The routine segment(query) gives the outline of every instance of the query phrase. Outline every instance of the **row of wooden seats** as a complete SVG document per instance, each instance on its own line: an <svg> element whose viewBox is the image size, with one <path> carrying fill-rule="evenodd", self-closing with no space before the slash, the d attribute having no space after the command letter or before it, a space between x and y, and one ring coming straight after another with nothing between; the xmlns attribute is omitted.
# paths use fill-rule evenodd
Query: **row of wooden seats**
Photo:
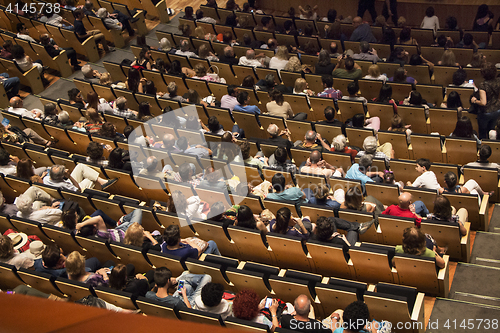
<svg viewBox="0 0 500 333"><path fill-rule="evenodd" d="M371 307L376 308L372 315L393 322L413 322L416 328L404 332L422 332L424 324L424 295L413 288L384 283L369 286L364 283L315 275L291 270L280 270L276 267L247 262L241 262L227 258L203 255L200 261L190 259L183 261L173 257L169 258L162 263L157 258L156 263L163 265L168 264L175 276L178 268L182 269L186 268L195 273L211 273L214 281L221 281L227 290L236 291L252 287L262 297L274 295L287 302L292 302L299 291L312 297L315 301L314 306L317 317L325 317L338 308L343 308L355 300L363 300ZM107 287L91 287L84 283L60 277L56 278L44 273L23 269L16 270L14 266L0 263L0 287L5 288L13 288L20 284L26 284L44 292L66 297L71 296L71 300L76 300L91 294L117 306L128 309L140 309L144 314L225 326L232 328L245 329L255 331L268 332L268 326L230 317L224 320L218 315L198 310L173 308L163 303L140 296L136 298L129 293L115 290ZM231 283L226 283L229 276Z"/></svg>
<svg viewBox="0 0 500 333"><path fill-rule="evenodd" d="M65 49L60 54L53 58L49 55L42 45L37 43L32 43L26 40L18 38L13 34L9 34L4 32L0 32L0 36L3 41L11 40L13 44L17 44L21 46L24 50L26 54L32 59L38 59L42 60L43 64L49 67L54 70L58 71L62 77L66 77L70 76L73 72L68 60Z"/></svg>
<svg viewBox="0 0 500 333"><path fill-rule="evenodd" d="M292 20L296 29L303 31L306 26L310 25L314 28L315 32L321 34L325 31L325 27L332 24L328 22L309 20L305 19L284 17L268 14L246 13L236 11L232 11L220 8L212 8L205 6L201 6L204 12L204 16L208 16L220 21L221 24L224 24L227 16L234 14L240 19L244 18L247 23L254 27L261 25L260 20L264 17L270 17L274 27L277 28L283 27L284 22L288 20ZM420 29L416 28L412 30L412 37L416 39L420 45L429 46L434 43L434 33L432 29ZM489 36L487 32L468 31L464 31L464 33L471 33L478 44L482 42L489 43ZM437 35L443 34L452 38L455 43L460 42L460 34L459 30L450 31L448 30L438 30ZM341 31L349 38L354 30L354 26L350 24L341 23ZM370 26L371 30L377 40L382 40L382 28L377 26ZM500 34L493 33L493 48L500 48ZM402 29L397 27L392 27L397 37L398 37Z"/></svg>

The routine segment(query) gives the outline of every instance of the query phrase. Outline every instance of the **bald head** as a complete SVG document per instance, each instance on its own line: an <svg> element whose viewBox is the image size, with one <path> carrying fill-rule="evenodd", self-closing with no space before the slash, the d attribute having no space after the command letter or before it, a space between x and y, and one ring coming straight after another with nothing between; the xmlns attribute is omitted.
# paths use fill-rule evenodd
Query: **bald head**
<svg viewBox="0 0 500 333"><path fill-rule="evenodd" d="M246 51L246 58L249 59L254 59L255 57L255 51L251 49L250 49Z"/></svg>
<svg viewBox="0 0 500 333"><path fill-rule="evenodd" d="M279 127L275 124L270 124L267 129L267 131L272 137L276 137L279 133Z"/></svg>
<svg viewBox="0 0 500 333"><path fill-rule="evenodd" d="M228 46L224 48L224 56L229 57L235 56L234 55L234 51L232 47L230 46Z"/></svg>
<svg viewBox="0 0 500 333"><path fill-rule="evenodd" d="M9 102L10 102L10 106L14 108L19 108L23 106L23 102L21 98L19 97L12 97Z"/></svg>
<svg viewBox="0 0 500 333"><path fill-rule="evenodd" d="M163 137L163 141L162 139L165 148L169 148L174 146L175 142L175 139L173 135L171 134L165 134Z"/></svg>
<svg viewBox="0 0 500 333"><path fill-rule="evenodd" d="M310 143L314 143L316 139L316 132L312 130L308 130L310 131L307 131L305 136L305 140Z"/></svg>
<svg viewBox="0 0 500 333"><path fill-rule="evenodd" d="M317 164L321 159L321 153L317 150L313 150L310 155L310 162L313 164Z"/></svg>
<svg viewBox="0 0 500 333"><path fill-rule="evenodd" d="M147 158L146 163L146 170L150 172L155 171L158 164L158 161L156 157L155 156L151 156Z"/></svg>
<svg viewBox="0 0 500 333"><path fill-rule="evenodd" d="M302 294L297 297L294 302L294 306L296 311L296 314L303 317L307 317L310 311L311 302L309 298L306 295Z"/></svg>
<svg viewBox="0 0 500 333"><path fill-rule="evenodd" d="M410 205L412 199L412 195L411 194L407 192L403 192L398 198L400 208L404 209L408 209Z"/></svg>
<svg viewBox="0 0 500 333"><path fill-rule="evenodd" d="M362 18L358 16L356 16L353 20L353 25L356 27L362 24Z"/></svg>

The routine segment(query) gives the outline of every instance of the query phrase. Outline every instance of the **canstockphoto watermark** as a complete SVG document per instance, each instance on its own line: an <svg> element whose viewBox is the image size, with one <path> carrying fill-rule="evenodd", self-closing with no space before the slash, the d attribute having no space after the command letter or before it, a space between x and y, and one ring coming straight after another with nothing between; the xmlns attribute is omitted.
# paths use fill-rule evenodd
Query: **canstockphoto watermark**
<svg viewBox="0 0 500 333"><path fill-rule="evenodd" d="M128 139L130 156L134 178L137 184L142 190L157 191L154 195L155 199L166 202L169 198L167 194L161 191L166 189L171 194L175 191L180 191L186 199L195 194L203 201L213 204L218 201L222 202L226 209L231 207L227 190L215 187L204 188L194 193L189 182L178 182L174 180L174 173L179 171L179 167L183 165L183 171L191 169L192 175L202 174L207 167L213 167L215 172L226 184L230 179L234 185L238 181L255 183L256 179L247 179L241 151L237 144L230 142L211 141L207 143L201 129L200 121L197 110L194 104L180 108L172 110L147 121L133 130ZM177 212L185 211L186 202L180 202L177 196L172 196ZM233 204L239 204L246 192L232 198L237 201ZM208 155L208 147L218 158L211 161ZM164 182L157 179L163 173L173 177L166 177ZM189 154L179 153L174 145L184 151L189 148ZM154 138L155 146L151 147L147 138ZM214 214L209 212L206 218L211 218ZM187 223L182 218L180 223ZM233 162L225 163L228 159Z"/></svg>

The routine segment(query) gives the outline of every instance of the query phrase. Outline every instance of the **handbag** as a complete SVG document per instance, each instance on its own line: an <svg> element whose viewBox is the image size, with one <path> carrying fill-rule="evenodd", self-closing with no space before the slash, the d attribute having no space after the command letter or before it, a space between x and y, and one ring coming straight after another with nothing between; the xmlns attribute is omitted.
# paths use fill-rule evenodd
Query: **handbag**
<svg viewBox="0 0 500 333"><path fill-rule="evenodd" d="M211 65L209 69L210 70L214 73L207 73L208 76L212 78L215 82L223 83L227 83L225 79L220 77L219 75L220 71L218 67L215 65ZM215 67L216 71L214 69Z"/></svg>

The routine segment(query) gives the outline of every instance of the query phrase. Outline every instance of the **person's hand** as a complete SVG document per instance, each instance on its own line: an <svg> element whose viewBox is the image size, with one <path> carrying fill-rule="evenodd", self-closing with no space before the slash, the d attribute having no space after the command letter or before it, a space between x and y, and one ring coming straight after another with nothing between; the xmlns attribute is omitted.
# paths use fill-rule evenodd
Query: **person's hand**
<svg viewBox="0 0 500 333"><path fill-rule="evenodd" d="M44 171L41 175L40 177L43 178L49 173L46 171Z"/></svg>
<svg viewBox="0 0 500 333"><path fill-rule="evenodd" d="M143 83L147 82L147 79L146 78L142 78L141 77L140 82Z"/></svg>
<svg viewBox="0 0 500 333"><path fill-rule="evenodd" d="M52 203L51 207L54 208L58 208L60 204L60 202L58 201L56 201Z"/></svg>
<svg viewBox="0 0 500 333"><path fill-rule="evenodd" d="M102 268L96 271L96 273L104 277L107 276L107 272L110 272L111 270L109 268L105 267L106 268Z"/></svg>
<svg viewBox="0 0 500 333"><path fill-rule="evenodd" d="M409 208L412 213L415 214L416 210L414 204L410 204Z"/></svg>
<svg viewBox="0 0 500 333"><path fill-rule="evenodd" d="M271 307L270 305L269 309L272 315L276 315L277 310L279 306L279 304L277 300L278 299L273 299L272 302Z"/></svg>
<svg viewBox="0 0 500 333"><path fill-rule="evenodd" d="M407 181L406 185L409 186L411 186L413 184L409 181Z"/></svg>
<svg viewBox="0 0 500 333"><path fill-rule="evenodd" d="M137 273L139 274L136 274L135 278L138 279L142 279L147 280L147 279L144 275Z"/></svg>
<svg viewBox="0 0 500 333"><path fill-rule="evenodd" d="M65 169L64 172L64 177L69 178L70 176L69 169Z"/></svg>
<svg viewBox="0 0 500 333"><path fill-rule="evenodd" d="M471 99L471 103L476 103L477 102L477 98L476 97L472 97Z"/></svg>
<svg viewBox="0 0 500 333"><path fill-rule="evenodd" d="M285 184L285 189L288 189L292 187L292 185L288 184L286 186Z"/></svg>
<svg viewBox="0 0 500 333"><path fill-rule="evenodd" d="M19 162L19 158L16 156L10 155L10 160L17 164Z"/></svg>
<svg viewBox="0 0 500 333"><path fill-rule="evenodd" d="M339 62L343 59L343 55L339 55L337 58L337 59Z"/></svg>
<svg viewBox="0 0 500 333"><path fill-rule="evenodd" d="M327 166L327 162L325 160L321 160L316 164L320 167L325 167Z"/></svg>
<svg viewBox="0 0 500 333"><path fill-rule="evenodd" d="M310 158L309 157L306 161L305 166L310 166L311 164Z"/></svg>
<svg viewBox="0 0 500 333"><path fill-rule="evenodd" d="M78 232L81 228L82 226L82 223L76 223L75 228Z"/></svg>

